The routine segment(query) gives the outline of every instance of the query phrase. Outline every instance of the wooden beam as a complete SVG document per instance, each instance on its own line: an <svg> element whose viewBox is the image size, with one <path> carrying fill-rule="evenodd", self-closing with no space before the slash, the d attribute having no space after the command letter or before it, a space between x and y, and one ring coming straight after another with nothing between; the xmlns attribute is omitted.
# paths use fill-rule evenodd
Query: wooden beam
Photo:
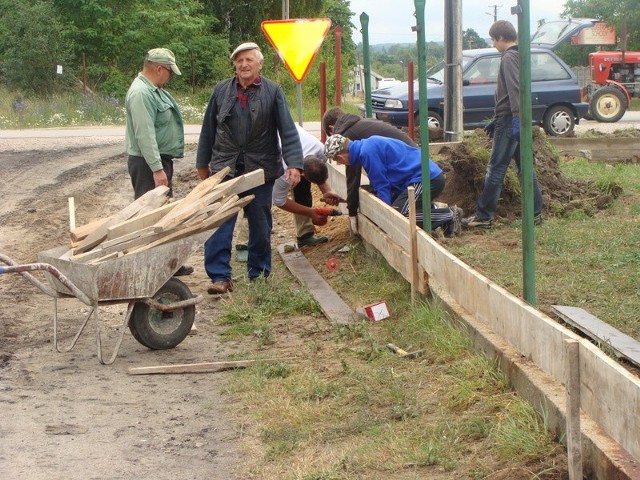
<svg viewBox="0 0 640 480"><path fill-rule="evenodd" d="M261 363L285 362L292 359L286 358L279 359L265 359L249 360L227 361L188 364L165 365L142 367L133 367L128 369L128 374L133 375L164 374L202 373L213 373L231 369L244 368Z"/></svg>
<svg viewBox="0 0 640 480"><path fill-rule="evenodd" d="M111 240L148 227L154 224L175 208L181 205L182 200L175 200L177 201L170 202L162 206L143 213L142 212L128 220L108 227L107 230L107 240Z"/></svg>
<svg viewBox="0 0 640 480"><path fill-rule="evenodd" d="M286 266L297 279L308 288L313 296L319 304L321 309L325 315L330 321L339 325L352 324L356 316L355 312L336 293L329 285L318 273L299 250L291 244L283 244L278 246L278 250Z"/></svg>
<svg viewBox="0 0 640 480"><path fill-rule="evenodd" d="M107 228L111 226L129 219L138 213L143 207L152 206L156 209L168 201L167 194L170 188L166 186L160 186L144 194L126 207L114 215L110 217L109 221L101 225L96 229L88 234L78 245L74 250L74 255L86 252L102 242L107 236Z"/></svg>
<svg viewBox="0 0 640 480"><path fill-rule="evenodd" d="M551 305L552 311L556 314L564 321L579 330L598 343L605 345L612 349L618 358L623 358L632 363L636 366L640 368L640 342L625 334L591 314L582 308L576 307L556 305Z"/></svg>

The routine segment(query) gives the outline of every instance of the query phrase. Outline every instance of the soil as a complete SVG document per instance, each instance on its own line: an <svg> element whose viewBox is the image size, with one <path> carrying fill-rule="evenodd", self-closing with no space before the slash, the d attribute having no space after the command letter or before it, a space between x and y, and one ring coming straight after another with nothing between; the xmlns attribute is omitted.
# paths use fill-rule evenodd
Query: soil
<svg viewBox="0 0 640 480"><path fill-rule="evenodd" d="M229 373L169 375L128 375L129 367L221 361L251 347L239 342L221 342L216 325L216 301L205 293L209 282L202 267L202 253L199 249L189 261L196 269L192 276L180 277L194 293L208 297L197 306L196 320L197 332L172 350L152 351L137 343L126 329L117 359L110 367L98 363L93 319L70 352L58 353L54 347L52 327L55 302L17 274L0 275L0 401L3 417L0 427L0 477L7 479L118 479L122 478L193 479L209 478L224 479L247 478L248 451L261 449L251 432L253 428L235 415L238 410L225 390ZM84 138L80 139L4 140L0 148L3 177L0 252L20 264L36 262L39 251L68 244L69 221L68 196L75 199L77 226L114 213L133 201L121 137ZM536 162L547 214L562 215L577 207L589 212L606 206L612 199L599 193L592 185L569 181L560 174L557 160L539 132L535 138ZM438 201L456 204L471 213L482 184L485 166L467 144L450 148L437 157L447 176L447 186ZM333 241L304 251L317 269L349 240L347 217L334 218L319 231ZM88 309L74 298L58 301L58 337L61 347L69 345ZM109 359L123 322L126 304L100 306L103 356ZM175 198L181 198L196 185L194 143L190 143L186 158L176 162ZM295 239L292 216L274 208L274 246ZM519 195L515 183L506 185L497 215L504 220L519 217ZM286 333L292 341L305 333L289 327ZM479 141L489 148L489 140L478 132Z"/></svg>

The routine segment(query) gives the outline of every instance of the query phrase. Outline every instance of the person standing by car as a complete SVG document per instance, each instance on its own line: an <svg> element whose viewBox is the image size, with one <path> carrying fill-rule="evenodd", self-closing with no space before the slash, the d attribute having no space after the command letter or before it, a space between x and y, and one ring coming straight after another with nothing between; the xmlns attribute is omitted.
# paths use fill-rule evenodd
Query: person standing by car
<svg viewBox="0 0 640 480"><path fill-rule="evenodd" d="M509 21L499 20L491 26L489 33L493 46L502 54L495 93L495 117L485 128L493 138L491 155L486 171L483 190L477 201L475 215L462 219L462 225L467 228L487 228L491 227L506 173L512 158L514 159L518 175L521 179L521 169L519 145L520 133L519 60L516 29ZM543 204L541 193L535 173L533 180L534 198L534 213L536 223L540 223Z"/></svg>
<svg viewBox="0 0 640 480"><path fill-rule="evenodd" d="M159 186L169 186L169 196L172 196L173 159L184 157L184 128L182 114L175 100L164 88L174 74L181 75L172 51L165 48L154 48L146 54L142 70L133 81L127 93L125 102L126 116L125 145L128 156L128 170L134 191L135 199ZM174 275L190 275L195 270L190 265L184 265Z"/></svg>
<svg viewBox="0 0 640 480"><path fill-rule="evenodd" d="M328 137L334 134L339 134L351 140L362 140L375 135L397 139L412 147L417 147L416 143L406 134L401 130L385 122L375 119L362 118L356 115L344 112L338 106L326 111L322 119L322 129ZM346 165L347 203L351 231L354 235L358 235L358 224L357 215L359 204L359 190L361 182L362 165L357 164Z"/></svg>
<svg viewBox="0 0 640 480"><path fill-rule="evenodd" d="M250 41L238 46L230 56L235 68L235 75L216 84L213 89L205 114L197 149L196 166L199 177L203 180L227 166L231 167L231 172L225 181L259 169L264 171L265 183L240 194L256 196L244 209L249 228L247 271L250 280L269 276L271 271L272 193L274 181L285 172L282 161L287 165L286 173L293 189L299 183L303 164L303 156L300 138L281 87L277 83L260 76L264 58L258 45ZM222 294L233 290L230 262L233 232L237 218L236 214L222 225L217 230L205 243L204 254L205 270L213 282L207 291L212 294Z"/></svg>

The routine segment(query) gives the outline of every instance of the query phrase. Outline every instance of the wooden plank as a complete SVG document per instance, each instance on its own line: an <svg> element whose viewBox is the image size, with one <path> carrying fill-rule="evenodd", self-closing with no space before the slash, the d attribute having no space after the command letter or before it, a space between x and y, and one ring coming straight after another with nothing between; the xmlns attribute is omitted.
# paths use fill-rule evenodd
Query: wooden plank
<svg viewBox="0 0 640 480"><path fill-rule="evenodd" d="M392 207L386 204L375 196L365 191L360 191L360 212L369 219L389 236L400 248L406 252L410 251L409 229L408 224L409 220Z"/></svg>
<svg viewBox="0 0 640 480"><path fill-rule="evenodd" d="M73 242L79 242L84 239L87 235L107 222L111 219L111 217L107 217L98 219L70 230L70 237Z"/></svg>
<svg viewBox="0 0 640 480"><path fill-rule="evenodd" d="M147 231L146 233L135 237L123 242L121 242L107 246L101 246L87 252L71 256L70 258L71 262L86 263L90 262L95 263L94 260L118 252L122 252L129 249L150 243L158 239L167 233L156 233L152 231Z"/></svg>
<svg viewBox="0 0 640 480"><path fill-rule="evenodd" d="M213 373L230 369L241 368L245 368L257 364L262 363L281 362L291 360L288 358L274 359L241 360L235 361L230 361L212 362L189 364L165 365L142 367L133 367L128 369L128 374L133 375L162 374L202 373Z"/></svg>
<svg viewBox="0 0 640 480"><path fill-rule="evenodd" d="M87 235L74 250L74 255L86 252L102 242L107 237L107 228L112 225L125 221L137 214L143 207L152 206L159 207L168 201L166 196L169 190L168 186L160 186L144 194L126 207L112 216L109 221Z"/></svg>
<svg viewBox="0 0 640 480"><path fill-rule="evenodd" d="M303 255L301 251L296 249L292 244L287 244L293 251L287 252L286 244L278 245L278 250L286 266L299 281L308 288L313 296L319 304L321 309L325 315L330 321L339 325L346 325L354 322L356 315L354 311L342 300L322 277L318 273Z"/></svg>
<svg viewBox="0 0 640 480"><path fill-rule="evenodd" d="M135 253L151 249L156 246L203 232L217 227L239 212L246 204L253 200L254 196L250 195L236 200L233 204L225 207L215 214L198 224L188 227L183 227L167 232L160 233L161 237L152 242L134 249L128 249L126 253Z"/></svg>
<svg viewBox="0 0 640 480"><path fill-rule="evenodd" d="M114 239L138 230L141 230L154 224L175 208L181 204L182 200L176 200L154 209L144 212L142 211L130 219L108 227L107 230L107 240Z"/></svg>
<svg viewBox="0 0 640 480"><path fill-rule="evenodd" d="M595 341L606 345L612 349L618 358L624 358L635 365L640 367L640 342L639 342L599 319L582 308L576 307L556 305L551 305L552 311L558 315L561 319L579 330Z"/></svg>
<svg viewBox="0 0 640 480"><path fill-rule="evenodd" d="M638 157L637 138L623 138L611 136L609 137L587 138L571 138L549 137L548 140L557 150L560 155L570 155L583 157L593 161L599 161L603 160L610 163L633 158Z"/></svg>
<svg viewBox="0 0 640 480"><path fill-rule="evenodd" d="M225 195L236 195L255 187L264 184L264 171L260 169L230 180L220 185L213 191L208 191L203 195L192 200L187 196L183 201L181 208L178 210L174 210L155 224L157 231L170 229L181 223L197 213L201 209L212 203Z"/></svg>
<svg viewBox="0 0 640 480"><path fill-rule="evenodd" d="M198 199L207 194L217 186L222 180L230 171L230 167L225 167L225 168L213 175L204 180L191 190L184 199L184 203L189 203Z"/></svg>

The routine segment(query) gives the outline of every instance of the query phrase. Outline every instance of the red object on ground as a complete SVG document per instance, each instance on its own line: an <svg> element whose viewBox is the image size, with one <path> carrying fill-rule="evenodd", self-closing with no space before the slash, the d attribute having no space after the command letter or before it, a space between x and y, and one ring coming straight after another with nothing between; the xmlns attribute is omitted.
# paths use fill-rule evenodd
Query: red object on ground
<svg viewBox="0 0 640 480"><path fill-rule="evenodd" d="M329 259L326 264L327 268L331 271L335 271L338 267L339 269L339 262L334 258Z"/></svg>

